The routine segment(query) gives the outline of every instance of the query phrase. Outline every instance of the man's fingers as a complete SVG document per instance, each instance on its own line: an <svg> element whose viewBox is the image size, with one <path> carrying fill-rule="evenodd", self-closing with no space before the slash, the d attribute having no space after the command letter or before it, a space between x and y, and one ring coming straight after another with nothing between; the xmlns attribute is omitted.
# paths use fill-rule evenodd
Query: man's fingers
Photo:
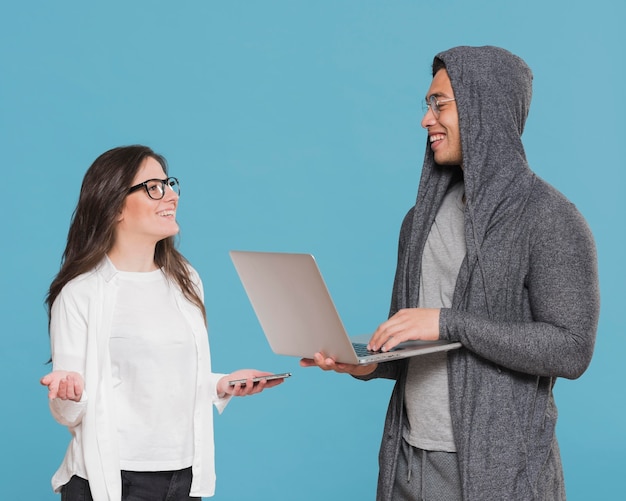
<svg viewBox="0 0 626 501"><path fill-rule="evenodd" d="M400 335L389 335L387 339L382 345L381 347L382 351L388 351L394 348L399 344L404 341L402 334L398 334Z"/></svg>
<svg viewBox="0 0 626 501"><path fill-rule="evenodd" d="M368 345L368 348L373 351L377 351L381 350L385 351L394 346L400 342L396 338L397 334L389 329L385 329L385 330L375 335Z"/></svg>
<svg viewBox="0 0 626 501"><path fill-rule="evenodd" d="M315 361L312 359L306 358L302 358L300 361L300 366L305 367L311 367L316 366Z"/></svg>

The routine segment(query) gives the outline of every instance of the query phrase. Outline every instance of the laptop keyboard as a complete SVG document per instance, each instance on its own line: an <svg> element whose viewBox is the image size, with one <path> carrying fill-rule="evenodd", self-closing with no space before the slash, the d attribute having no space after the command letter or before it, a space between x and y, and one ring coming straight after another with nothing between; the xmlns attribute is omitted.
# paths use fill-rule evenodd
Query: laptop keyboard
<svg viewBox="0 0 626 501"><path fill-rule="evenodd" d="M356 353L358 357L368 356L380 352L377 352L371 351L367 349L367 344L365 343L352 343L353 346Z"/></svg>

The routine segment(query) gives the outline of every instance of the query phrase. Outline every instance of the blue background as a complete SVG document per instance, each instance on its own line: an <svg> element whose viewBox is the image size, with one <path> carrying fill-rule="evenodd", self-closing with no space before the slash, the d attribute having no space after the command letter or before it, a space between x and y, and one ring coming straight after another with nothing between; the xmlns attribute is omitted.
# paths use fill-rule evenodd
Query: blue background
<svg viewBox="0 0 626 501"><path fill-rule="evenodd" d="M622 486L626 439L623 359L626 345L623 306L625 228L624 219L624 15L623 3L608 0L555 2L459 1L217 1L33 2L3 2L0 8L0 122L3 228L1 289L3 402L0 417L3 465L0 469L1 499L55 500L48 482L61 460L70 435L49 416L45 391L39 384L49 353L44 296L57 270L84 171L99 154L114 146L143 142L166 156L182 184L180 248L204 277L214 369L226 372L245 366L294 374L285 384L258 397L234 400L216 422L217 500L374 499L379 441L391 384L388 380L363 383L344 376L299 367L297 359L275 356L269 349L228 256L230 248L314 253L346 326L353 333L372 332L387 314L400 220L415 198L425 144L420 102L430 83L429 67L435 53L456 45L500 45L522 56L535 72L534 97L524 139L531 168L567 195L587 218L597 240L602 290L602 312L595 355L589 370L577 381L560 380L555 389L560 412L558 431L570 500L615 499Z"/></svg>

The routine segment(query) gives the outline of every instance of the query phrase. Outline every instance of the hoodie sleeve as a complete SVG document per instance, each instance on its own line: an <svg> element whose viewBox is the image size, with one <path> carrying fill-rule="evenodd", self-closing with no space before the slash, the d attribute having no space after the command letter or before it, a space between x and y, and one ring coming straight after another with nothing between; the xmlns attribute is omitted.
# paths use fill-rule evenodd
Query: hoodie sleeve
<svg viewBox="0 0 626 501"><path fill-rule="evenodd" d="M522 249L515 251L512 265L527 268L522 282L516 290L514 283L506 293L524 304L520 320L489 319L486 315L443 309L440 316L440 338L461 342L468 349L484 358L509 369L533 375L574 379L582 375L590 363L595 342L600 303L596 252L593 238L585 220L569 202L563 203L539 206L534 216L527 257Z"/></svg>

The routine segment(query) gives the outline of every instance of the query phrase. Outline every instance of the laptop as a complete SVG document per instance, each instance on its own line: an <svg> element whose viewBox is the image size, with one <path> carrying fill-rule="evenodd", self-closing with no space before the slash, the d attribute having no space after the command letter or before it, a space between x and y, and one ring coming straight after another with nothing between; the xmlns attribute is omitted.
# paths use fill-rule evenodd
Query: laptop
<svg viewBox="0 0 626 501"><path fill-rule="evenodd" d="M321 352L341 363L358 364L369 364L459 348L462 344L443 340L431 341L411 341L403 343L388 352L372 352L365 349L371 335L367 334L350 338L347 333L331 298L316 262L312 254L271 252L241 251L232 250L230 255L241 281L272 350L276 354L312 359L316 352Z"/></svg>

